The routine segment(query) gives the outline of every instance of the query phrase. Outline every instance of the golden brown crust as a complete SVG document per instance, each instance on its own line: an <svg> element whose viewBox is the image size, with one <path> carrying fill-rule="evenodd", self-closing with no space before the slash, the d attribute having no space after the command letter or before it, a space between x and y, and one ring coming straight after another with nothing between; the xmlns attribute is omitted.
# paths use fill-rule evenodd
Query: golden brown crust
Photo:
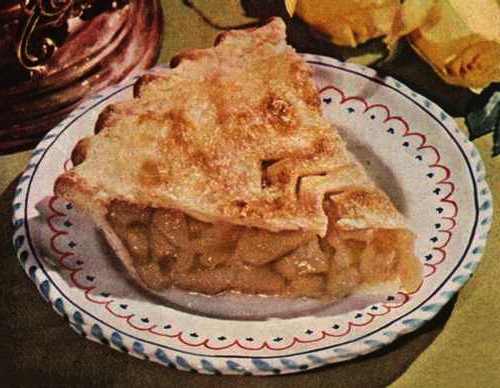
<svg viewBox="0 0 500 388"><path fill-rule="evenodd" d="M324 194L349 189L351 203L360 202L358 211L345 214L352 226L362 218L367 226L382 217L395 227L403 225L402 218L394 207L384 205L389 200L383 194L373 197L367 207L363 194L355 195L360 186L378 192L346 147L338 134L321 115L319 98L308 65L285 42L285 25L280 19L273 19L261 29L224 32L214 48L189 50L177 55L175 68L159 74L144 76L135 87L136 98L107 107L95 126L100 135L81 141L74 151L75 169L56 183L56 193L83 206L94 202L105 203L117 198L139 205L178 209L205 222L226 222L276 231L302 229L325 235L327 228L327 219L322 207ZM364 213L377 206L381 203L376 217L364 217ZM339 171L350 171L347 175Z"/></svg>
<svg viewBox="0 0 500 388"><path fill-rule="evenodd" d="M88 155L90 144L89 140L88 138L84 138L80 140L79 140L72 152L71 156L71 160L74 166L76 166L84 162Z"/></svg>
<svg viewBox="0 0 500 388"><path fill-rule="evenodd" d="M116 112L116 107L113 105L108 105L103 109L101 113L100 113L95 125L94 132L96 134L97 134L102 130L105 128L113 125L113 117Z"/></svg>
<svg viewBox="0 0 500 388"><path fill-rule="evenodd" d="M76 174L70 171L58 177L54 185L54 192L58 195L65 198L70 198L72 202L76 204L78 208L95 219L106 213L106 202L99 199L97 195L97 190L89 186L86 181Z"/></svg>
<svg viewBox="0 0 500 388"><path fill-rule="evenodd" d="M374 188L369 189L363 188L359 188L355 190L346 190L339 194L329 196L330 200L334 205L339 219L336 224L337 228L348 230L369 228L396 229L404 226L404 220L390 200L384 193Z"/></svg>
<svg viewBox="0 0 500 388"><path fill-rule="evenodd" d="M153 82L159 78L159 76L155 74L146 74L142 76L141 76L134 85L133 90L133 94L134 98L140 98L142 94L141 92L143 88L145 88L149 83Z"/></svg>

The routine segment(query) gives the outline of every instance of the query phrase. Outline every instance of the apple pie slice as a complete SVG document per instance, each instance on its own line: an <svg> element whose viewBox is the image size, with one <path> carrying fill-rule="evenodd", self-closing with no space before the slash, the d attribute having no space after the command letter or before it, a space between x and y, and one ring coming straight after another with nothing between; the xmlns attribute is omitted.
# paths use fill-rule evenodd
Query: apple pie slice
<svg viewBox="0 0 500 388"><path fill-rule="evenodd" d="M131 275L145 288L160 290L172 287L209 294L233 291L250 294L302 296L332 300L367 287L397 282L406 290L414 290L421 281L421 265L413 254L414 237L390 199L376 186L347 148L337 132L321 114L319 97L308 66L285 41L285 25L280 19L273 19L262 28L220 34L213 48L184 51L173 60L171 69L141 78L135 87L133 99L108 106L101 114L96 125L96 135L80 140L71 155L75 168L57 178L55 192L92 216Z"/></svg>

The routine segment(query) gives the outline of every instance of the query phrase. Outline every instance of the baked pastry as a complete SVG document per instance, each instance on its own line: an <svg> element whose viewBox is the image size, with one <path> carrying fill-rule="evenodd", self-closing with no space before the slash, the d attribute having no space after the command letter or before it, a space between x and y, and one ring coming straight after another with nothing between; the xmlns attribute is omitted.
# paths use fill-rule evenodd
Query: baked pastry
<svg viewBox="0 0 500 388"><path fill-rule="evenodd" d="M189 50L181 53L172 61L172 68L139 80L134 91L134 99L110 105L101 114L96 125L96 135L79 141L72 154L74 167L56 180L55 194L62 196L93 217L129 272L142 286L156 290L172 287L209 294L231 291L253 294L296 296L336 299L368 286L398 281L407 290L413 290L421 281L421 266L413 252L414 237L387 195L377 188L347 148L337 132L322 115L319 98L308 65L285 41L285 25L276 17L259 29L225 32L218 36L214 48Z"/></svg>

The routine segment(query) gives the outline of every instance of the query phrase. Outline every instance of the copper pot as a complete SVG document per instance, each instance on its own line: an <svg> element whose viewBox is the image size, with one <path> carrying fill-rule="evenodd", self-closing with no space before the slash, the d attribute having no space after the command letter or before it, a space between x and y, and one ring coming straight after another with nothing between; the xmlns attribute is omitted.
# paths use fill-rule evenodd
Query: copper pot
<svg viewBox="0 0 500 388"><path fill-rule="evenodd" d="M0 6L0 154L31 147L49 130L65 117L84 97L153 65L158 58L162 27L162 15L159 0L4 0Z"/></svg>

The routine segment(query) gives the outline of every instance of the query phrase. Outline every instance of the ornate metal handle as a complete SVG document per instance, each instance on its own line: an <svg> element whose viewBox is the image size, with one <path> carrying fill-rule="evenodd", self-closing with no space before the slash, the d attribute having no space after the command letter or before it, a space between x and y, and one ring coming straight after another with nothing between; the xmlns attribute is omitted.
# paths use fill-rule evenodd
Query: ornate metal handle
<svg viewBox="0 0 500 388"><path fill-rule="evenodd" d="M84 10L91 7L95 0L20 0L23 11L27 16L27 20L22 31L20 39L17 46L17 56L21 65L28 70L36 72L42 72L44 65L54 52L57 46L52 34L54 30L49 27L61 27L68 19L80 16Z"/></svg>

